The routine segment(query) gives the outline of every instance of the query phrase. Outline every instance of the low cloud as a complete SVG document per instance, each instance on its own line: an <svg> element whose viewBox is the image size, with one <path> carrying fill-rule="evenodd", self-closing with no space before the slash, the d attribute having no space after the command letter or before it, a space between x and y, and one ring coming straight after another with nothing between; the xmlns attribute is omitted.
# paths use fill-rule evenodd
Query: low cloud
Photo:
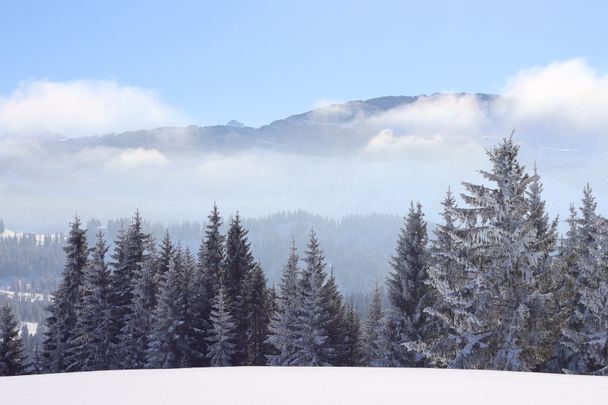
<svg viewBox="0 0 608 405"><path fill-rule="evenodd" d="M130 169L145 166L163 166L167 164L168 160L161 152L156 149L135 148L122 151L108 162L107 162L106 166L112 168L126 168Z"/></svg>
<svg viewBox="0 0 608 405"><path fill-rule="evenodd" d="M4 96L0 95L0 135L60 134L64 136L85 136L170 125L186 125L190 123L188 117L162 101L154 91L137 87L121 85L112 81L79 80L62 82L41 80L21 83L11 94Z"/></svg>

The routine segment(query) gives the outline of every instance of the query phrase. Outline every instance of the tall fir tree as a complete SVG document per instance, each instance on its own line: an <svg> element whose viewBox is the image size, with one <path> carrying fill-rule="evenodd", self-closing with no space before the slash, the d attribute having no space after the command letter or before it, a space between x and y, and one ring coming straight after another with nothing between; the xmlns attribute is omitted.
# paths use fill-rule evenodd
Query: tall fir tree
<svg viewBox="0 0 608 405"><path fill-rule="evenodd" d="M385 322L382 298L382 293L380 287L376 284L372 294L371 300L363 327L363 337L362 339L364 356L363 361L367 366L377 367L387 365L385 359L388 357L386 352L387 348L383 333L384 333L384 322Z"/></svg>
<svg viewBox="0 0 608 405"><path fill-rule="evenodd" d="M527 197L527 193L536 176L529 176L518 160L519 147L511 137L487 152L492 167L490 171L479 171L489 183L494 183L495 188L463 182L466 192L462 197L468 207L456 209L459 219L465 226L462 233L463 245L470 254L467 258L467 267L473 288L470 292L472 300L466 311L467 329L462 335L465 339L452 365L458 367L489 368L512 370L532 370L542 361L526 337L531 324L536 317L532 314L535 309L543 306L547 296L540 291L534 274L543 255L542 244L538 241L534 218L530 213L530 201Z"/></svg>
<svg viewBox="0 0 608 405"><path fill-rule="evenodd" d="M235 333L236 325L230 313L229 303L225 297L224 289L221 285L215 298L211 313L211 328L208 333L209 349L207 356L212 367L220 367L229 366L234 363L232 358L235 353Z"/></svg>
<svg viewBox="0 0 608 405"><path fill-rule="evenodd" d="M157 304L158 294L158 262L156 256L155 240L148 236L144 241L144 252L138 276L134 281L133 296L129 310L126 315L125 325L121 334L121 342L124 352L123 367L129 369L140 369L145 367L147 363L147 354L149 350L149 337L152 332L153 314Z"/></svg>
<svg viewBox="0 0 608 405"><path fill-rule="evenodd" d="M337 365L342 366L354 367L363 365L363 348L361 338L361 321L359 315L352 304L348 304L345 309L345 325L342 344L343 352L342 357Z"/></svg>
<svg viewBox="0 0 608 405"><path fill-rule="evenodd" d="M25 370L25 361L26 357L23 352L23 344L19 334L18 323L14 317L10 306L6 303L0 306L0 376L13 376L22 374Z"/></svg>
<svg viewBox="0 0 608 405"><path fill-rule="evenodd" d="M62 278L57 289L53 295L52 301L48 308L49 316L46 321L47 330L45 334L42 357L44 370L48 372L61 372L67 370L66 356L68 347L76 345L72 340L77 338L75 331L78 322L77 309L81 302L81 297L83 282L83 275L87 260L88 250L86 236L86 230L81 228L80 218L76 216L71 226L64 250L65 254L65 263Z"/></svg>
<svg viewBox="0 0 608 405"><path fill-rule="evenodd" d="M152 332L149 339L148 358L148 366L152 368L178 368L183 366L186 347L186 338L183 333L184 316L187 304L184 300L184 251L178 247L171 261L168 272L162 283L157 305L154 312Z"/></svg>
<svg viewBox="0 0 608 405"><path fill-rule="evenodd" d="M223 280L222 280L225 290L226 298L229 303L236 326L236 346L234 355L232 357L233 365L243 365L247 364L248 358L247 348L248 334L251 330L249 323L252 320L247 312L248 309L245 300L245 286L246 281L254 269L255 265L253 257L247 237L248 232L242 225L238 213L231 220L226 239L226 246L225 257L222 269Z"/></svg>
<svg viewBox="0 0 608 405"><path fill-rule="evenodd" d="M127 330L127 323L132 316L133 304L133 291L138 279L141 275L145 252L145 247L151 236L143 232L143 220L137 210L126 232L122 231L116 243L116 250L114 255L113 270L111 279L113 315L114 324L113 329L116 334L114 339L117 344L112 366L119 369L130 367L127 362L131 336Z"/></svg>
<svg viewBox="0 0 608 405"><path fill-rule="evenodd" d="M246 329L245 350L246 356L245 365L262 366L267 364L267 360L266 356L270 353L270 347L267 341L269 333L269 326L272 304L270 300L270 292L267 286L266 278L260 264L258 262L247 275L244 281L243 291L244 305L244 314L246 318Z"/></svg>
<svg viewBox="0 0 608 405"><path fill-rule="evenodd" d="M110 271L106 263L105 258L108 248L103 234L100 230L96 236L96 243L90 251L90 258L84 272L84 282L82 298L82 302L78 309L77 338L77 344L73 347L72 368L76 370L89 371L109 369L111 364L111 354L114 348L112 340L113 336L112 329L112 317L110 299L111 294L110 287Z"/></svg>
<svg viewBox="0 0 608 405"><path fill-rule="evenodd" d="M273 313L270 328L271 334L268 341L276 349L276 353L268 356L269 364L276 366L285 366L290 364L296 352L296 344L298 325L298 312L300 308L300 301L301 297L299 281L300 272L299 263L299 258L294 240L293 239L287 263L283 266L281 280L279 286L276 309Z"/></svg>
<svg viewBox="0 0 608 405"><path fill-rule="evenodd" d="M348 362L348 357L347 336L344 331L347 329L346 316L346 307L344 306L342 296L338 288L332 267L332 269L322 289L323 305L323 310L327 319L325 327L327 334L327 343L331 350L331 354L328 360L332 365L341 366L345 366Z"/></svg>
<svg viewBox="0 0 608 405"><path fill-rule="evenodd" d="M310 234L304 261L306 265L302 271L300 282L300 309L298 313L298 326L296 331L295 352L290 364L298 366L329 366L334 352L329 345L327 328L328 320L323 294L323 288L326 276L325 269L325 258L314 230Z"/></svg>
<svg viewBox="0 0 608 405"><path fill-rule="evenodd" d="M576 218L576 231L572 231L576 236L574 259L574 288L576 292L574 309L563 332L562 344L569 350L567 361L564 368L569 372L582 373L608 374L608 314L606 310L608 305L608 238L606 220L597 213L597 202L588 183L584 189L580 217Z"/></svg>
<svg viewBox="0 0 608 405"><path fill-rule="evenodd" d="M428 247L427 227L420 203L414 205L412 202L398 241L395 254L391 260L392 271L389 275L387 282L389 300L391 304L391 309L388 326L390 332L387 336L388 342L394 355L394 366L424 366L424 358L418 354L415 350L411 350L408 344L424 341L430 332L429 318L423 309L432 304L431 292L428 286L428 270L430 263Z"/></svg>

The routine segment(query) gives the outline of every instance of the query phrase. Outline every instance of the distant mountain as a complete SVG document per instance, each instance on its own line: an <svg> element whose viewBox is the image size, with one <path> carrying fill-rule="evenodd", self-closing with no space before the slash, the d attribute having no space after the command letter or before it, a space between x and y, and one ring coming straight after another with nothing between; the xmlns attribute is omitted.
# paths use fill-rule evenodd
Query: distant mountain
<svg viewBox="0 0 608 405"><path fill-rule="evenodd" d="M169 127L131 131L125 133L66 139L50 139L45 143L49 146L71 149L77 149L101 146L119 148L155 148L167 153L188 151L195 152L222 152L240 150L255 147L300 153L329 154L339 151L343 153L363 147L376 132L378 128L371 128L365 124L363 119L413 103L423 98L439 97L440 93L427 96L389 96L326 106L272 122L259 128L248 127L237 121L231 121L224 125L207 126ZM487 103L497 96L479 93L474 95L480 103Z"/></svg>

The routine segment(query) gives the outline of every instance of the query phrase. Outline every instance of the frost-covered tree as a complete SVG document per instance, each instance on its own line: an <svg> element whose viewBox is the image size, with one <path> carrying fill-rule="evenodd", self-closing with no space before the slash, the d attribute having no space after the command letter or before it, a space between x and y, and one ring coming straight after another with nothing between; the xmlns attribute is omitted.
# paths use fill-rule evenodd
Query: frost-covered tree
<svg viewBox="0 0 608 405"><path fill-rule="evenodd" d="M116 244L111 281L112 296L111 300L113 312L112 316L114 323L113 329L116 334L115 340L117 343L112 368L125 368L129 366L126 362L130 337L127 332L126 324L132 315L133 305L133 291L138 279L141 275L145 252L145 247L151 236L143 232L143 220L137 210L126 232L121 230Z"/></svg>
<svg viewBox="0 0 608 405"><path fill-rule="evenodd" d="M424 359L413 350L409 344L424 341L426 336L429 332L429 318L423 309L431 304L431 298L430 289L427 284L430 261L428 246L427 228L421 205L412 203L399 237L395 253L391 261L392 271L387 278L388 295L391 306L391 311L388 318L388 343L394 356L394 366L418 366L423 365Z"/></svg>
<svg viewBox="0 0 608 405"><path fill-rule="evenodd" d="M346 341L347 337L345 333L347 328L346 317L346 308L343 303L342 296L338 288L332 267L330 274L322 288L323 304L323 311L327 319L325 327L327 334L327 343L331 350L331 355L328 360L332 365L343 366L348 362L348 349L346 345Z"/></svg>
<svg viewBox="0 0 608 405"><path fill-rule="evenodd" d="M325 258L314 231L311 231L304 260L306 266L302 269L300 283L300 309L298 315L298 325L296 333L295 352L290 364L298 366L326 366L331 365L330 361L333 353L332 349L329 345L327 328L328 320L323 294L323 288L326 276L325 269Z"/></svg>
<svg viewBox="0 0 608 405"><path fill-rule="evenodd" d="M184 252L178 247L170 263L169 270L161 285L157 306L154 311L152 332L149 339L148 360L148 366L152 368L175 368L182 367L185 348L185 339L181 332L184 321L185 303L183 299L184 269Z"/></svg>
<svg viewBox="0 0 608 405"><path fill-rule="evenodd" d="M462 345L451 365L456 367L489 368L513 370L531 370L543 361L528 340L530 326L538 317L534 314L535 310L544 306L544 301L550 297L539 290L535 272L544 253L543 247L538 238L535 217L531 215L531 203L526 194L537 176L529 176L518 160L519 146L514 143L512 137L502 141L499 145L487 151L492 166L490 171L479 171L485 180L494 187L463 182L466 192L461 196L468 207L455 209L459 219L464 225L461 235L464 248L467 253L467 271L470 276L470 295L472 299L465 314L467 324Z"/></svg>
<svg viewBox="0 0 608 405"><path fill-rule="evenodd" d="M240 218L238 214L231 219L226 239L226 251L222 269L223 283L227 300L231 309L231 313L236 324L235 335L235 352L232 357L233 365L245 365L247 361L248 334L251 332L249 322L255 320L250 317L245 299L246 282L255 266L253 257L247 237L248 231L242 226ZM250 294L255 294L252 290Z"/></svg>
<svg viewBox="0 0 608 405"><path fill-rule="evenodd" d="M575 305L567 325L563 331L564 337L561 342L568 350L566 354L567 358L564 367L568 372L606 374L608 369L608 227L605 219L597 214L597 205L590 186L587 184L584 189L580 217L575 218L576 228L569 231L569 237L577 238L571 242L574 247L571 258L574 278Z"/></svg>
<svg viewBox="0 0 608 405"><path fill-rule="evenodd" d="M342 362L336 365L352 367L363 365L363 351L361 337L361 321L359 315L352 304L348 304L345 309L345 326L343 334L343 340L342 344L343 350Z"/></svg>
<svg viewBox="0 0 608 405"><path fill-rule="evenodd" d="M246 332L245 349L246 357L245 364L249 365L258 366L266 365L267 361L266 357L270 352L270 347L267 341L269 333L269 326L271 311L270 291L267 287L266 278L259 262L247 275L243 284L244 314L246 318Z"/></svg>
<svg viewBox="0 0 608 405"><path fill-rule="evenodd" d="M209 350L207 354L211 367L219 367L230 366L233 362L232 358L235 353L235 332L236 326L230 313L229 303L226 299L223 287L220 287L213 306L211 314L211 327L208 338L209 344Z"/></svg>
<svg viewBox="0 0 608 405"><path fill-rule="evenodd" d="M285 366L290 364L295 354L298 325L298 312L300 308L300 301L301 295L299 281L300 270L299 265L299 258L295 244L295 241L292 241L289 257L282 270L282 276L280 281L276 308L270 324L271 335L268 339L269 343L273 345L276 350L276 354L268 356L269 363L274 366Z"/></svg>
<svg viewBox="0 0 608 405"><path fill-rule="evenodd" d="M72 369L83 371L102 370L110 368L112 353L114 346L112 341L113 333L111 329L113 325L110 301L110 271L105 261L105 256L108 250L103 234L100 230L96 236L95 246L90 250L90 258L84 272L84 281L81 304L78 309L78 321L76 330L77 334L76 345L72 348Z"/></svg>
<svg viewBox="0 0 608 405"><path fill-rule="evenodd" d="M382 299L382 292L377 283L372 294L371 300L363 326L363 336L362 340L363 344L364 361L366 365L376 367L383 365L383 361L386 356L384 352L386 348L383 335L384 329L384 313Z"/></svg>
<svg viewBox="0 0 608 405"><path fill-rule="evenodd" d="M0 376L12 376L22 374L25 370L25 366L24 362L26 357L23 352L23 344L19 334L18 324L13 315L11 307L6 303L0 306Z"/></svg>
<svg viewBox="0 0 608 405"><path fill-rule="evenodd" d="M77 215L73 222L64 248L65 256L65 263L62 278L57 289L54 293L52 301L48 308L49 316L46 321L47 328L43 345L43 369L48 372L61 372L66 370L68 365L65 360L67 348L76 345L71 340L76 338L75 330L78 320L77 309L80 304L83 282L83 275L87 260L88 250L86 236L86 230L82 229L80 220Z"/></svg>
<svg viewBox="0 0 608 405"><path fill-rule="evenodd" d="M147 363L147 356L149 349L149 337L152 332L153 318L153 312L156 307L158 295L157 272L157 262L155 242L153 238L149 237L144 240L144 252L138 276L134 281L133 296L121 335L124 354L123 367L129 369L140 369L145 367Z"/></svg>

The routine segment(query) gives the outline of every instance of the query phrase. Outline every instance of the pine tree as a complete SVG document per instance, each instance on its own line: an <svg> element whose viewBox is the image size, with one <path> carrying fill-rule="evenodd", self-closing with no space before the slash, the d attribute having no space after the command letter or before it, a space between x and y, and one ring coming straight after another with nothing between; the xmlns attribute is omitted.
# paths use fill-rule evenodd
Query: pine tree
<svg viewBox="0 0 608 405"><path fill-rule="evenodd" d="M78 309L78 321L76 330L77 334L76 345L73 346L72 360L71 369L86 371L109 369L111 364L111 354L114 347L112 340L112 324L110 298L110 272L105 261L105 256L108 250L103 234L100 230L96 236L96 243L90 252L90 259L84 271L84 283L82 297L82 302Z"/></svg>
<svg viewBox="0 0 608 405"><path fill-rule="evenodd" d="M345 313L345 325L342 345L343 349L343 355L342 359L338 365L353 367L363 365L363 349L361 339L361 323L360 318L353 305L351 304L346 306Z"/></svg>
<svg viewBox="0 0 608 405"><path fill-rule="evenodd" d="M114 321L113 329L116 334L114 339L117 343L112 368L127 368L128 351L130 337L125 326L132 315L133 305L133 290L141 274L146 245L151 237L143 232L143 220L137 210L126 232L121 230L116 245L111 282L113 295L111 301L113 308L112 317Z"/></svg>
<svg viewBox="0 0 608 405"><path fill-rule="evenodd" d="M346 309L342 301L342 296L338 289L334 274L332 269L329 276L322 289L323 303L323 311L327 319L325 327L327 334L327 343L331 350L331 355L328 360L332 365L343 366L348 362L348 349L346 345L346 339L345 330L347 329L346 316Z"/></svg>
<svg viewBox="0 0 608 405"><path fill-rule="evenodd" d="M175 248L171 240L168 230L167 230L161 242L159 249L159 255L157 259L156 269L157 268L156 274L157 278L156 282L159 286L168 272L171 260L173 257Z"/></svg>
<svg viewBox="0 0 608 405"><path fill-rule="evenodd" d="M158 304L154 311L153 326L149 342L148 357L148 366L152 368L175 368L182 367L183 363L186 341L183 332L184 315L187 305L184 301L184 253L179 247L170 263L169 270L161 286Z"/></svg>
<svg viewBox="0 0 608 405"><path fill-rule="evenodd" d="M75 330L78 321L77 309L81 302L81 297L84 269L87 263L88 251L86 237L86 230L82 230L80 220L77 215L73 222L64 248L65 256L65 264L61 282L53 295L53 299L48 309L50 314L46 321L47 327L43 344L43 367L48 372L60 372L65 371L68 365L65 360L67 348L76 345L71 340L76 337Z"/></svg>
<svg viewBox="0 0 608 405"><path fill-rule="evenodd" d="M134 282L133 295L129 310L126 315L125 325L121 334L124 356L122 363L124 368L131 369L140 369L145 367L147 363L147 354L149 350L149 337L152 332L153 314L157 304L158 292L158 283L156 249L154 239L149 237L144 240L144 252L138 277Z"/></svg>
<svg viewBox="0 0 608 405"><path fill-rule="evenodd" d="M302 271L300 282L301 301L298 316L298 324L296 332L295 352L290 364L298 366L326 366L331 365L330 360L333 353L328 341L327 331L328 315L325 311L323 295L323 287L325 283L325 259L315 233L311 231L304 261L307 265Z"/></svg>
<svg viewBox="0 0 608 405"><path fill-rule="evenodd" d="M575 233L578 240L575 246L574 267L575 271L574 288L576 292L574 309L566 327L563 331L564 338L561 343L570 350L569 358L565 367L569 372L607 374L608 366L608 315L606 311L608 304L608 240L606 221L596 213L597 205L590 186L587 184L583 191L583 198L580 210L581 215L577 220Z"/></svg>
<svg viewBox="0 0 608 405"><path fill-rule="evenodd" d="M363 343L364 363L369 366L375 367L384 366L386 355L386 345L383 334L384 330L384 315L381 291L376 283L372 296L372 298L363 327Z"/></svg>
<svg viewBox="0 0 608 405"><path fill-rule="evenodd" d="M526 339L529 328L534 319L533 312L548 297L539 290L535 272L543 255L542 244L538 241L534 218L530 213L530 202L526 194L535 178L525 173L525 169L517 160L519 149L511 137L487 152L492 167L491 171L479 171L488 182L495 184L495 188L463 182L467 193L461 196L469 207L457 209L458 218L465 226L462 231L462 241L468 255L466 264L472 288L468 293L472 300L465 313L466 329L462 335L464 339L458 354L450 365L457 367L491 368L511 370L532 370L542 361Z"/></svg>
<svg viewBox="0 0 608 405"><path fill-rule="evenodd" d="M210 361L211 367L222 367L231 365L233 362L232 358L235 352L235 330L236 326L230 313L229 305L225 297L224 288L220 286L218 294L215 299L214 305L211 314L211 322L212 326L210 330L208 339L209 343L209 352L206 354Z"/></svg>
<svg viewBox="0 0 608 405"><path fill-rule="evenodd" d="M266 356L270 353L270 348L267 342L269 331L270 313L271 309L270 294L266 284L266 278L259 262L247 275L244 281L243 291L244 303L244 313L246 317L246 338L245 343L246 365L261 366L267 364Z"/></svg>
<svg viewBox="0 0 608 405"><path fill-rule="evenodd" d="M276 308L270 324L271 335L268 339L268 342L273 345L277 352L276 354L268 356L269 363L274 366L285 366L290 364L295 354L298 324L298 312L300 308L300 299L301 295L299 281L300 270L298 262L299 258L295 244L293 240L289 256L287 263L283 267Z"/></svg>
<svg viewBox="0 0 608 405"><path fill-rule="evenodd" d="M250 316L247 311L244 294L245 283L255 266L253 257L247 237L247 230L242 227L238 213L231 221L227 235L226 242L226 254L222 269L223 283L225 290L226 298L229 303L236 325L236 331L235 352L232 357L233 361L233 365L245 365L247 361L247 344L249 329L251 328L249 324Z"/></svg>
<svg viewBox="0 0 608 405"><path fill-rule="evenodd" d="M407 350L412 346L401 346L403 342L407 344L415 342L425 341L426 336L429 332L429 321L424 309L431 304L431 293L427 285L428 279L428 268L430 264L429 254L427 245L428 241L426 224L420 203L415 206L412 202L397 244L396 253L391 262L392 270L387 281L389 298L392 310L388 319L390 332L387 337L395 357L393 366L420 366L424 364L423 359L412 350Z"/></svg>
<svg viewBox="0 0 608 405"><path fill-rule="evenodd" d="M7 303L0 307L0 376L12 376L24 373L25 369L24 360L25 362L25 356L23 352L23 344L19 334L18 323L14 318L11 308Z"/></svg>

